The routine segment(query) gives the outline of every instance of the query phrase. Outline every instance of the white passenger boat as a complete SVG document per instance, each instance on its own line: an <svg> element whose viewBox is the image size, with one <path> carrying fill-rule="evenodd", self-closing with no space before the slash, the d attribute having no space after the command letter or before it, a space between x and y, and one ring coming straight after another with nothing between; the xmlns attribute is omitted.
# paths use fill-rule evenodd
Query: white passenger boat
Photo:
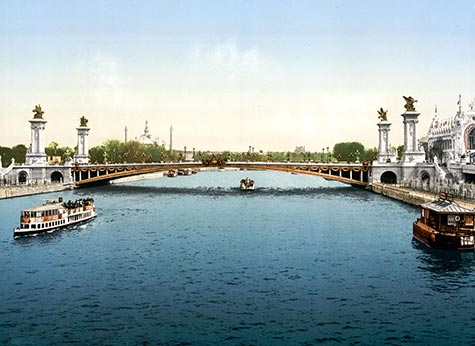
<svg viewBox="0 0 475 346"><path fill-rule="evenodd" d="M87 221L93 218L97 215L95 211L94 202L93 198L80 199L73 201L63 202L62 197L57 200L47 200L43 205L27 209L21 212L20 222L20 226L14 229L14 238L30 235L34 235L47 232L51 232L78 223Z"/></svg>
<svg viewBox="0 0 475 346"><path fill-rule="evenodd" d="M253 190L254 190L254 181L251 179L247 178L245 179L241 179L240 184L240 189L244 191Z"/></svg>

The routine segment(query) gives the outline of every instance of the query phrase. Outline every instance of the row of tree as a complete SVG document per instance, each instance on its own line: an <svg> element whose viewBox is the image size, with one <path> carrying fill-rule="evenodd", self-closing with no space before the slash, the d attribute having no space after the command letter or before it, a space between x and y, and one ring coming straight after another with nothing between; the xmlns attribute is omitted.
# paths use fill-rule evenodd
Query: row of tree
<svg viewBox="0 0 475 346"><path fill-rule="evenodd" d="M123 142L116 139L110 139L100 145L89 148L89 158L91 163L125 163L177 161L182 161L191 156L194 161L200 161L208 159L213 155L224 157L229 161L269 161L280 162L284 161L301 162L344 162L371 161L377 158L377 148L365 148L360 142L344 142L335 144L332 150L323 148L321 152L267 152L250 150L246 152L238 152L224 151L219 154L192 150L191 152L181 151L169 151L163 146L149 146L136 141ZM10 164L12 157L18 163L24 163L27 149L22 143L11 148L0 147L0 154L2 158L2 166L4 167ZM66 146L61 146L56 142L51 142L45 149L45 153L49 156L54 156L60 158L61 164L73 160L76 149ZM398 152L402 149L398 146Z"/></svg>
<svg viewBox="0 0 475 346"><path fill-rule="evenodd" d="M124 142L115 139L111 139L102 144L89 149L89 158L91 163L135 163L144 162L148 163L152 162L175 161L183 160L183 155L175 151L169 151L163 146L153 146L145 145L137 141L132 141Z"/></svg>

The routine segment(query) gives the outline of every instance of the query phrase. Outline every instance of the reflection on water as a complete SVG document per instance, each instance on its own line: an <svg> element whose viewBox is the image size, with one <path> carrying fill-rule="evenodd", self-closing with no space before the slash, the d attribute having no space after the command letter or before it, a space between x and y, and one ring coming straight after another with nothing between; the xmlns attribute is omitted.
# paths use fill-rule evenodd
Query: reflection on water
<svg viewBox="0 0 475 346"><path fill-rule="evenodd" d="M416 257L419 264L418 266L419 270L430 273L432 280L432 288L437 291L444 292L450 292L467 283L467 278L470 278L475 269L475 252L463 252L452 250L433 249L413 238L412 245L419 253Z"/></svg>
<svg viewBox="0 0 475 346"><path fill-rule="evenodd" d="M419 214L418 208L396 202L364 190L310 176L265 172L235 172L203 173L191 177L166 178L61 192L65 200L88 196L95 198L97 218L81 226L35 237L12 240L12 230L18 224L19 210L41 203L42 199L59 196L55 194L0 201L0 245L0 345L61 345L72 343L83 345L317 345L403 345L428 345L471 344L475 340L474 319L474 254L433 250L412 241L412 223ZM256 181L257 191L241 192L238 188L240 179L247 176Z"/></svg>

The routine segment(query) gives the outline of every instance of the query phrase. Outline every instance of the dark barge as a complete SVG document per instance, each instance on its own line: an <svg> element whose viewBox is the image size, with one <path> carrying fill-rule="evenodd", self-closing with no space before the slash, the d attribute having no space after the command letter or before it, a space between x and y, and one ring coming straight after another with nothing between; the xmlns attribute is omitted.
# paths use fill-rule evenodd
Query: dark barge
<svg viewBox="0 0 475 346"><path fill-rule="evenodd" d="M421 204L421 217L413 223L413 237L428 246L433 248L457 250L464 251L474 251L475 236L474 221L475 211L461 206L453 201L453 195L441 192L438 199L432 202Z"/></svg>

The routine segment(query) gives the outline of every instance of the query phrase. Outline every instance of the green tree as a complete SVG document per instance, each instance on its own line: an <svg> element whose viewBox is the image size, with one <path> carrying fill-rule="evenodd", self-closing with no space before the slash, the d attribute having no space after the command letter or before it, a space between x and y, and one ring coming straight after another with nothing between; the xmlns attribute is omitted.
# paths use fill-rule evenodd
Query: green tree
<svg viewBox="0 0 475 346"><path fill-rule="evenodd" d="M46 155L51 156L57 156L61 155L58 153L59 144L57 142L53 141L46 147L45 146L45 151Z"/></svg>
<svg viewBox="0 0 475 346"><path fill-rule="evenodd" d="M98 145L100 146L96 146L89 149L89 161L92 163L100 164L104 163L105 155L105 147L102 145Z"/></svg>
<svg viewBox="0 0 475 346"><path fill-rule="evenodd" d="M103 145L106 153L107 153L107 162L110 163L115 163L122 162L123 148L123 146L120 140L115 139L111 139L106 141Z"/></svg>
<svg viewBox="0 0 475 346"><path fill-rule="evenodd" d="M13 157L13 153L11 148L5 147L0 147L0 153L2 161L2 167L6 167L9 166Z"/></svg>
<svg viewBox="0 0 475 346"><path fill-rule="evenodd" d="M357 158L361 158L365 151L364 147L361 143L357 142L342 142L334 145L333 152L333 157L340 161L354 162Z"/></svg>
<svg viewBox="0 0 475 346"><path fill-rule="evenodd" d="M361 160L365 160L371 162L377 159L378 155L378 149L376 148L367 148L369 149L365 149L365 151L361 159Z"/></svg>
<svg viewBox="0 0 475 346"><path fill-rule="evenodd" d="M25 163L26 154L27 152L27 148L26 146L22 144L19 144L13 147L12 148L12 155L15 160L16 163Z"/></svg>
<svg viewBox="0 0 475 346"><path fill-rule="evenodd" d="M61 154L61 159L63 163L68 161L72 160L76 152L76 148L73 149L73 148L66 146L60 148Z"/></svg>
<svg viewBox="0 0 475 346"><path fill-rule="evenodd" d="M402 156L404 152L404 145L400 145L396 148L397 152L397 160L401 160Z"/></svg>

